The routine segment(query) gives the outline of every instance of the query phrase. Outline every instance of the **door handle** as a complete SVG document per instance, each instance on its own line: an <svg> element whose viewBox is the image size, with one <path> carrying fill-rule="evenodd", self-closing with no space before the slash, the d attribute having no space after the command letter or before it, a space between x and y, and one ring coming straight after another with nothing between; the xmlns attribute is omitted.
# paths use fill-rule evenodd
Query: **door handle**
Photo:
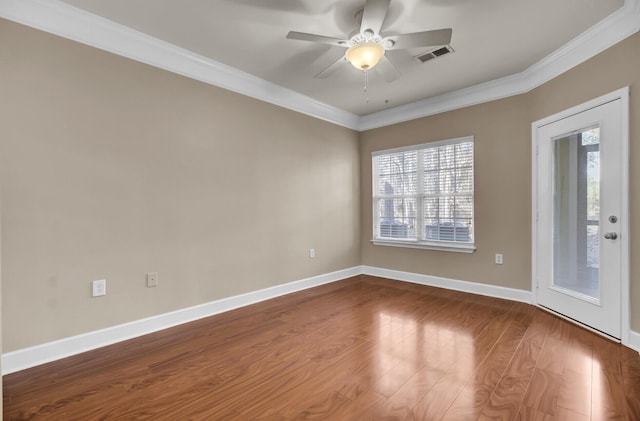
<svg viewBox="0 0 640 421"><path fill-rule="evenodd" d="M618 236L617 233L613 232L608 232L604 234L604 238L606 239L613 240L617 239Z"/></svg>

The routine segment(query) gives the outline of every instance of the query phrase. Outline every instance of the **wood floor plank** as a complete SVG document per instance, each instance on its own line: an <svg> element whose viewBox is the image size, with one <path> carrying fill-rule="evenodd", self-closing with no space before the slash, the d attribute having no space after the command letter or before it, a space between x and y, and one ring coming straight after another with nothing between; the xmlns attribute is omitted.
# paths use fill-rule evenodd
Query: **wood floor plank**
<svg viewBox="0 0 640 421"><path fill-rule="evenodd" d="M117 420L140 419L167 420L259 420L282 421L302 419L359 420L472 420L476 419L561 420L640 420L640 358L637 353L526 304L361 275L357 277L284 296L19 372L4 376L4 420Z"/></svg>
<svg viewBox="0 0 640 421"><path fill-rule="evenodd" d="M622 363L622 352L623 348L612 342L604 338L598 337L593 337L593 344L592 398L592 406L591 411L593 419L616 420L624 420L626 416L625 403L625 394L623 382Z"/></svg>
<svg viewBox="0 0 640 421"><path fill-rule="evenodd" d="M640 360L637 353L634 351L623 347L620 353L621 357L621 369L623 381L624 394L626 417L625 419L632 420L640 420Z"/></svg>
<svg viewBox="0 0 640 421"><path fill-rule="evenodd" d="M558 406L577 413L591 417L592 391L592 380L591 375L576 372L569 370L565 370L563 374L558 397Z"/></svg>
<svg viewBox="0 0 640 421"><path fill-rule="evenodd" d="M536 369L530 383L521 407L520 412L527 412L531 410L537 413L544 414L553 417L558 414L558 398L560 394L560 389L562 382L562 376L552 372Z"/></svg>
<svg viewBox="0 0 640 421"><path fill-rule="evenodd" d="M537 314L528 327L521 342L515 352L507 370L492 393L488 403L484 408L479 419L512 419L517 416L521 405L525 397L547 334L545 319L543 314Z"/></svg>
<svg viewBox="0 0 640 421"><path fill-rule="evenodd" d="M381 409L385 402L385 398L375 392L367 391L354 400L346 404L339 407L335 407L332 411L325 414L323 420L369 420L382 419L386 418ZM308 419L304 413L299 414L301 415L292 418L292 420L301 420Z"/></svg>
<svg viewBox="0 0 640 421"><path fill-rule="evenodd" d="M421 369L412 376L392 397L386 400L384 404L385 412L401 418L402 419L415 415L414 408L417 402L421 401L442 378L446 376L446 372L442 370L426 367Z"/></svg>
<svg viewBox="0 0 640 421"><path fill-rule="evenodd" d="M504 374L512 358L526 331L526 327L519 323L509 323L501 336L466 384L446 413L445 418L452 419L477 419L481 414L484 407L488 405L492 393Z"/></svg>
<svg viewBox="0 0 640 421"><path fill-rule="evenodd" d="M411 419L420 420L433 419L437 420L442 419L456 397L464 386L464 381L456 376L443 376L427 393L423 398L417 401L413 408L413 413Z"/></svg>

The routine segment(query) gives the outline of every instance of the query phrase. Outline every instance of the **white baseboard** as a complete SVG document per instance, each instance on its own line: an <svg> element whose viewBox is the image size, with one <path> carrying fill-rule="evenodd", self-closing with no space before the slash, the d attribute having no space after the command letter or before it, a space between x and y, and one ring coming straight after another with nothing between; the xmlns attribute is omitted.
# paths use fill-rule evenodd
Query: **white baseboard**
<svg viewBox="0 0 640 421"><path fill-rule="evenodd" d="M629 339L628 343L625 343L626 346L636 351L640 354L640 333L630 330L629 333Z"/></svg>
<svg viewBox="0 0 640 421"><path fill-rule="evenodd" d="M413 273L381 268L366 266L362 266L362 273L364 274L419 284L487 296L532 304L532 293L528 291L509 288L479 283L457 280L427 275Z"/></svg>
<svg viewBox="0 0 640 421"><path fill-rule="evenodd" d="M8 374L119 342L192 321L302 290L352 277L361 274L361 266L355 267L313 277L214 301L191 307L79 335L3 354L2 359L2 374Z"/></svg>
<svg viewBox="0 0 640 421"><path fill-rule="evenodd" d="M2 374L8 374L136 337L259 302L362 274L381 277L395 280L431 286L532 304L532 293L528 291L484 284L368 266L357 266L346 269L260 290L199 305L76 336L71 337L7 353L2 355ZM630 330L628 347L640 352L640 334Z"/></svg>

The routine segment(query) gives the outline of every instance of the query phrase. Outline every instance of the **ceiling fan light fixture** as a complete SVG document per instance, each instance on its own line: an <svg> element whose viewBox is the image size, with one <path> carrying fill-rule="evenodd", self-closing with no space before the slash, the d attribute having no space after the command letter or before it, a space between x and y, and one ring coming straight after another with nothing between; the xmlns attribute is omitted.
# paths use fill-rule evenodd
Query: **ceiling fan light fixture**
<svg viewBox="0 0 640 421"><path fill-rule="evenodd" d="M363 43L361 44L354 45L347 50L345 54L346 59L356 68L360 70L367 70L372 68L381 60L385 53L385 49L379 43Z"/></svg>

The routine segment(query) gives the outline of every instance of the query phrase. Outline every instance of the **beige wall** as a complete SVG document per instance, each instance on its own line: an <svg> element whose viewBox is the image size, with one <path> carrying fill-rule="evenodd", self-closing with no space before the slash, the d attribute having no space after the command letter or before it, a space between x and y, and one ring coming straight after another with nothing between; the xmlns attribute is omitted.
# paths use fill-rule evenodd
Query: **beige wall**
<svg viewBox="0 0 640 421"><path fill-rule="evenodd" d="M637 34L527 94L466 108L367 132L361 134L362 226L362 264L520 289L531 290L531 123L545 117L625 86L631 87L630 191L631 215L631 312L632 329L640 332L640 283L640 259L636 258L640 244L640 211L640 183L637 163L640 162L640 58L640 34ZM405 249L372 245L371 188L371 151L454 138L468 135L475 136L475 170L476 252L471 254ZM504 265L498 266L493 263L495 253L504 253Z"/></svg>
<svg viewBox="0 0 640 421"><path fill-rule="evenodd" d="M361 137L361 162L362 194L363 264L367 265L461 280L465 280L522 289L530 289L530 256L527 245L522 244L530 238L530 188L526 188L530 178L530 148L527 128L526 101L521 95L507 99L434 116L363 133ZM450 139L474 135L475 171L475 232L477 251L470 254L371 245L372 231L371 188L371 151L433 141ZM493 256L497 253L504 253L504 266L493 265Z"/></svg>
<svg viewBox="0 0 640 421"><path fill-rule="evenodd" d="M362 133L352 131L9 22L0 20L0 147L2 299L4 352L10 351L246 292L362 264L526 290L531 285L531 166L530 141L531 122L626 85L631 85L631 161L640 163L640 119L635 117L640 109L640 34L631 38L530 93ZM476 138L476 253L465 254L371 246L371 151L470 135ZM632 256L639 246L640 187L636 168L631 168ZM632 329L640 330L640 283L640 262L632 258ZM107 297L90 298L90 280L107 278ZM145 272L159 272L160 287L145 288ZM505 265L493 265L494 253L504 253ZM317 259L307 258L310 247L316 248Z"/></svg>
<svg viewBox="0 0 640 421"><path fill-rule="evenodd" d="M630 86L630 229L631 246L630 251L631 260L630 275L631 329L640 333L640 257L640 222L640 162L640 32L636 34L579 66L542 86L529 94L531 121L535 121L591 99L626 86Z"/></svg>
<svg viewBox="0 0 640 421"><path fill-rule="evenodd" d="M0 177L2 181L2 296L4 352L10 351L234 295L359 265L360 257L358 133L337 126L9 22L0 20L0 130ZM101 298L90 298L90 280L106 278L108 295ZM159 272L159 288L145 288L145 273ZM314 247L317 257L309 260L308 249Z"/></svg>

